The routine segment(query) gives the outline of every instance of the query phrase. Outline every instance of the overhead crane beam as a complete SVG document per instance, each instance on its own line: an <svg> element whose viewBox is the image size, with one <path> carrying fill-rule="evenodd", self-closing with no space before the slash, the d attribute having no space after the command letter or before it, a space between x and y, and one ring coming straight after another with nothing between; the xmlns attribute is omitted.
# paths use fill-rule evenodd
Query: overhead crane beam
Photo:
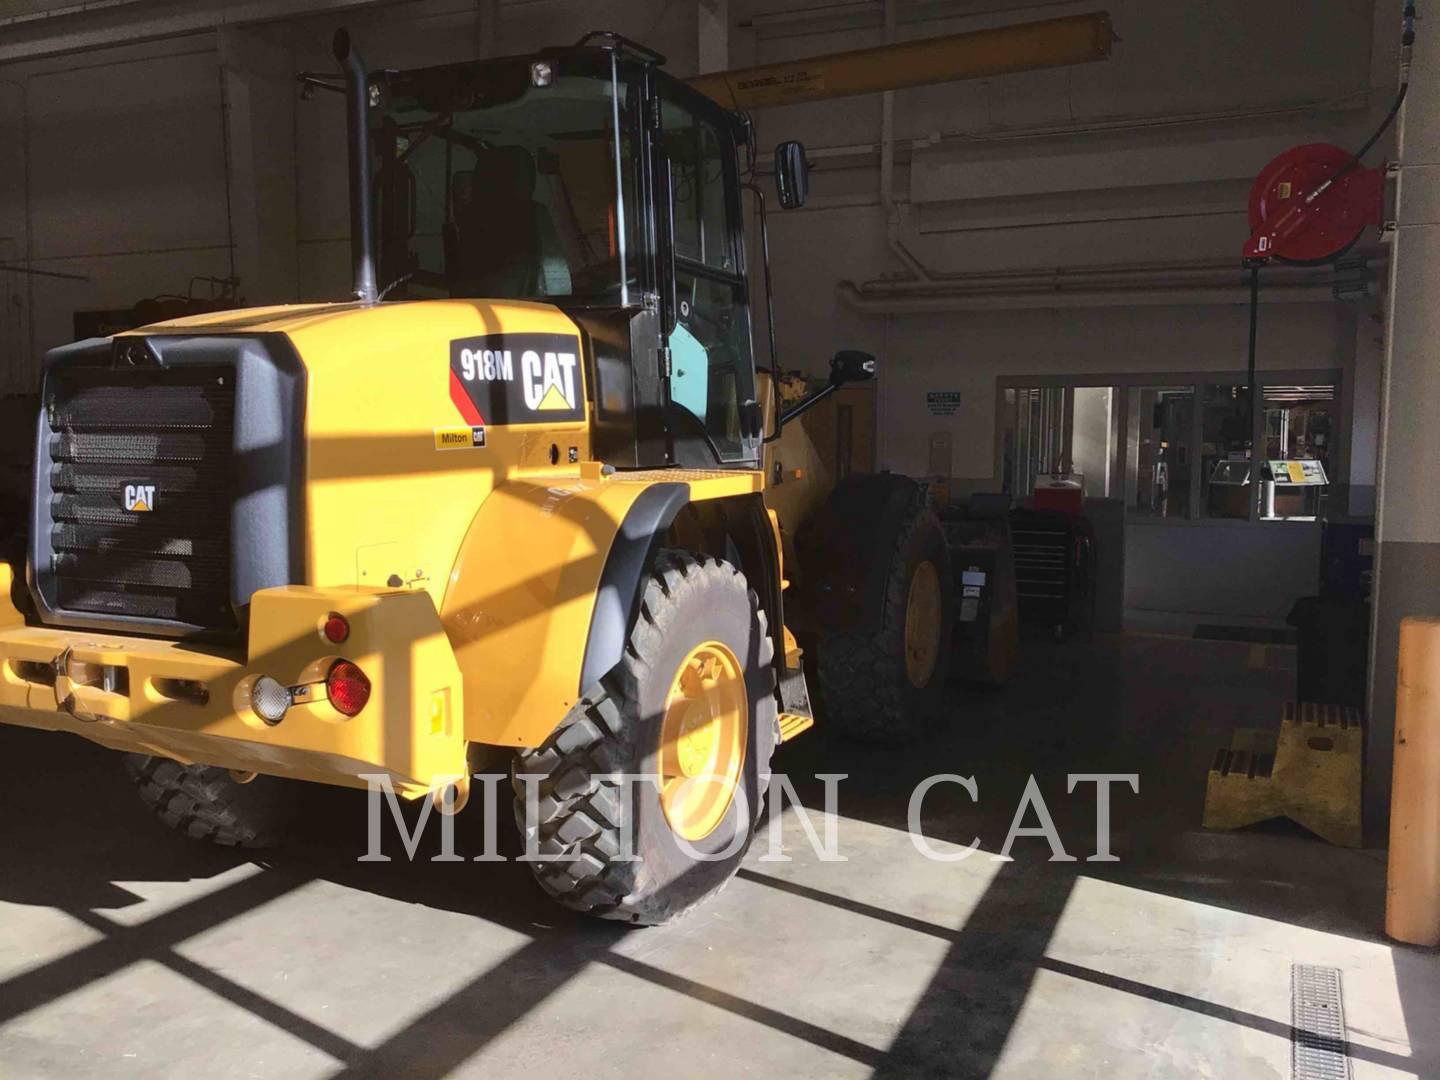
<svg viewBox="0 0 1440 1080"><path fill-rule="evenodd" d="M697 76L689 84L725 106L742 111L770 106L791 104L1093 62L1108 58L1116 38L1109 12L1103 11L886 45Z"/></svg>

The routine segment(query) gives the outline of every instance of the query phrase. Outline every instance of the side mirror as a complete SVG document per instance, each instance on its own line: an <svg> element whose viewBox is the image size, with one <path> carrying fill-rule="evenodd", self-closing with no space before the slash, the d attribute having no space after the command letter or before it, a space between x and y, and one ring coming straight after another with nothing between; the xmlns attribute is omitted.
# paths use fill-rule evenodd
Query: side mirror
<svg viewBox="0 0 1440 1080"><path fill-rule="evenodd" d="M875 378L876 360L873 355L857 350L843 350L836 353L831 362L831 370L830 381L833 386L838 387L847 383L866 381Z"/></svg>
<svg viewBox="0 0 1440 1080"><path fill-rule="evenodd" d="M803 206L808 196L808 165L803 146L799 141L789 140L779 143L774 151L776 189L779 202L783 209L795 209Z"/></svg>
<svg viewBox="0 0 1440 1080"><path fill-rule="evenodd" d="M816 390L788 409L779 414L777 428L773 434L766 437L766 443L778 438L783 427L831 395L846 383L864 381L874 378L876 361L872 355L858 350L842 350L837 352L831 362L831 372L828 384ZM777 386L775 390L777 407L779 403Z"/></svg>

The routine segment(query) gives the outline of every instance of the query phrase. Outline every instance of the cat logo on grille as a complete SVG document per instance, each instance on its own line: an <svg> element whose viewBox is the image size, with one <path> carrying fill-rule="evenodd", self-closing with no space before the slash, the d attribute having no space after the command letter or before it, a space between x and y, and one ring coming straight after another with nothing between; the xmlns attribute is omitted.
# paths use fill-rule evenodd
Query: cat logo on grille
<svg viewBox="0 0 1440 1080"><path fill-rule="evenodd" d="M155 485L135 484L128 484L124 486L123 501L124 508L128 511L140 513L153 511L155 504Z"/></svg>

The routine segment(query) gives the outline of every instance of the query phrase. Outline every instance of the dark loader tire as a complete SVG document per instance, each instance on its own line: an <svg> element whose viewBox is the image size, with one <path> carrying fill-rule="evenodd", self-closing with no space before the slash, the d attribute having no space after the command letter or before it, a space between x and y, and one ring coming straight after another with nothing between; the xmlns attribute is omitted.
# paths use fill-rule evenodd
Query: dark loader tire
<svg viewBox="0 0 1440 1080"><path fill-rule="evenodd" d="M653 559L643 587L640 608L620 664L571 710L564 722L542 746L517 754L513 776L516 821L528 847L544 856L567 856L566 861L531 861L530 866L542 888L562 906L599 917L646 925L667 923L718 891L735 873L751 840L770 776L770 761L778 735L772 641L764 611L740 571L730 563L686 551L660 550ZM708 640L724 643L741 666L748 715L744 761L736 795L713 832L682 849L666 817L655 784L635 783L629 815L618 784L618 775L657 775L661 723L668 690L689 650ZM527 824L527 776L534 777L539 813ZM627 836L636 860L618 859ZM727 854L711 861L692 854Z"/></svg>
<svg viewBox="0 0 1440 1080"><path fill-rule="evenodd" d="M933 730L941 715L953 630L952 575L943 527L922 492L917 492L904 508L893 552L876 553L891 560L877 634L819 634L816 661L819 688L824 710L820 718L846 736L865 742L891 743L917 740ZM906 670L906 620L912 580L924 561L935 567L940 593L939 649L932 673L923 685L914 685Z"/></svg>
<svg viewBox="0 0 1440 1080"><path fill-rule="evenodd" d="M183 765L163 757L128 752L125 756L125 769L138 788L141 798L167 826L189 837L223 846L255 849L273 847L280 843L295 812L298 787L293 782L269 776L258 776L246 784L237 783L226 769L203 765Z"/></svg>

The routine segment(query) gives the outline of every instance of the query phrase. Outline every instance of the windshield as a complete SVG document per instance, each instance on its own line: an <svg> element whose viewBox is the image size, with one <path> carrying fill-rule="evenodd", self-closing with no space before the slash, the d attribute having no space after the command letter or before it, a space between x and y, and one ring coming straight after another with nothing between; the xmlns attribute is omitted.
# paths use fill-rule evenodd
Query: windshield
<svg viewBox="0 0 1440 1080"><path fill-rule="evenodd" d="M458 297L544 299L608 305L627 304L636 285L637 249L633 228L639 143L610 56L555 61L546 86L526 58L400 74L392 79L375 131L381 160L378 184L381 200L381 287L392 286L391 298Z"/></svg>

